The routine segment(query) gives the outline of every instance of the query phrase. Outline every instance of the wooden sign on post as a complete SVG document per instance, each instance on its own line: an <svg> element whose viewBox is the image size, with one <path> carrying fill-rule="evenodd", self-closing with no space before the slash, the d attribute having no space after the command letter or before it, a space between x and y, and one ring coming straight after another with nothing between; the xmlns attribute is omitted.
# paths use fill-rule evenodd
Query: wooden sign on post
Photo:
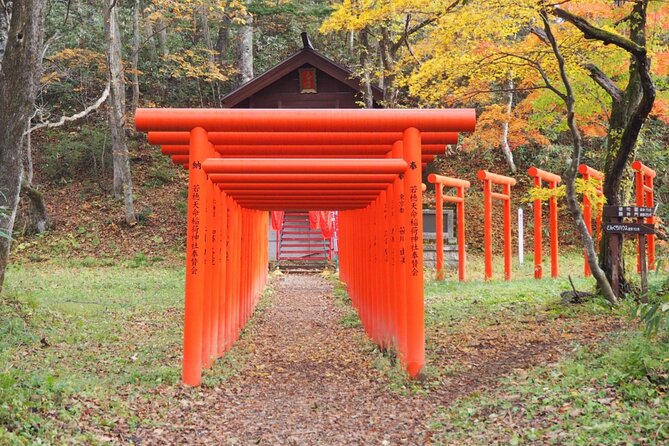
<svg viewBox="0 0 669 446"><path fill-rule="evenodd" d="M606 217L631 218L651 218L654 214L654 208L650 207L622 206L615 206L605 205L603 208L603 216Z"/></svg>
<svg viewBox="0 0 669 446"><path fill-rule="evenodd" d="M628 234L636 234L647 235L654 234L654 227L650 225L642 223L620 223L606 222L603 228L605 233Z"/></svg>
<svg viewBox="0 0 669 446"><path fill-rule="evenodd" d="M653 235L655 232L653 224L644 223L644 219L652 218L655 209L651 207L633 206L604 206L602 215L610 220L605 222L603 228L604 232L619 235L611 240L611 249L612 263L615 264L619 261L621 237L626 234L630 234L639 236L639 260L641 277L642 301L646 303L647 295L647 274L648 266L646 260L646 235ZM619 279L615 273L615 268L612 280L612 285L617 295L619 292ZM624 218L633 218L638 221L635 223L626 223L621 220Z"/></svg>

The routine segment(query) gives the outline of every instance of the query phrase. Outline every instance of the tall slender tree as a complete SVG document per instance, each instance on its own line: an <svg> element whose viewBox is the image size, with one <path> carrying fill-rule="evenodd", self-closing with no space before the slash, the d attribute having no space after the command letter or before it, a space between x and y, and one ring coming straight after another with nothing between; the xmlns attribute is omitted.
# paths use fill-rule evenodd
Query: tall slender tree
<svg viewBox="0 0 669 446"><path fill-rule="evenodd" d="M247 11L243 18L245 23L239 28L239 57L238 62L241 78L240 80L242 84L247 82L254 77L253 35L253 17L250 12ZM250 4L250 0L246 5Z"/></svg>
<svg viewBox="0 0 669 446"><path fill-rule="evenodd" d="M594 25L583 17L561 8L555 7L551 10L554 15L578 28L585 38L622 49L629 54L628 83L622 89L598 66L592 63L584 65L592 79L610 96L612 105L609 117L609 122L603 191L609 205L621 205L621 186L624 174L630 160L634 153L641 130L652 109L656 94L651 73L651 62L646 39L647 12L649 0L633 0L630 13L621 22L627 23L627 35ZM614 234L603 234L599 260L600 265L610 281L614 274L618 276L620 289L614 291L618 294L626 291L625 271L621 260L614 264L612 259L610 246L612 237L620 237Z"/></svg>
<svg viewBox="0 0 669 446"><path fill-rule="evenodd" d="M26 125L32 113L36 86L39 81L38 66L43 45L44 27L44 17L46 0L26 0L18 2L4 2L0 3L0 41L0 109L0 208L4 208L6 212L0 213L0 232L9 237L0 237L0 291L4 282L4 277L9 255L9 251L21 186L23 172L22 159L23 144Z"/></svg>
<svg viewBox="0 0 669 446"><path fill-rule="evenodd" d="M136 217L134 212L133 191L129 156L124 127L126 111L125 103L126 99L120 36L117 11L118 6L116 0L106 0L103 4L105 21L105 47L107 62L107 72L110 83L109 122L111 129L114 179L113 180L113 192L115 197L124 201L125 219L127 224L132 225L136 224Z"/></svg>
<svg viewBox="0 0 669 446"><path fill-rule="evenodd" d="M139 105L140 90L139 81L139 57L141 34L140 22L141 8L141 0L135 0L133 8L133 29L132 46L131 65L132 71L131 75L132 79L132 100L131 105L133 114Z"/></svg>

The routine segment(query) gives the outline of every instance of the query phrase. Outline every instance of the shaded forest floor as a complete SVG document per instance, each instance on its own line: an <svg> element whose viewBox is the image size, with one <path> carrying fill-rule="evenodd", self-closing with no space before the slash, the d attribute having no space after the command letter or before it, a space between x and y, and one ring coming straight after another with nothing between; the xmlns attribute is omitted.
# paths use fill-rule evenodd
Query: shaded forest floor
<svg viewBox="0 0 669 446"><path fill-rule="evenodd" d="M131 228L125 224L122 203L111 196L111 161L98 153L106 142L106 128L99 123L89 122L68 131L57 129L35 138L35 182L42 192L51 221L50 231L40 235L31 235L27 224L28 200L23 199L16 229L12 257L13 261L38 262L54 259L81 259L87 257L100 263L136 262L149 264L164 260L174 263L182 261L185 248L187 201L187 171L170 163L170 159L160 154L159 147L148 145L141 134L129 140L133 181L133 193L138 223ZM483 204L481 184L475 174L481 168L502 174L511 175L500 152L475 153L454 150L430 165L428 170L469 180L473 184L467 193L467 245L470 253L483 252ZM513 188L513 204L514 228L517 207L525 207L525 237L527 249L531 247L533 230L530 204L525 202L532 180L524 173L531 164L546 166L548 160L518 153L518 185ZM566 209L561 207L560 243L562 247L573 247L578 241ZM502 230L502 205L497 203L493 215L495 231ZM430 185L424 196L426 207L434 207L433 189ZM493 244L496 252L502 253L502 237L494 237ZM548 213L544 212L544 225L548 225ZM514 229L514 250L517 245Z"/></svg>
<svg viewBox="0 0 669 446"><path fill-rule="evenodd" d="M382 353L367 339L342 287L332 276L276 276L239 342L206 373L201 388L185 388L179 385L183 278L182 268L154 265L99 266L80 262L49 263L11 267L0 317L0 443L19 444L24 440L76 444L513 444L659 444L668 438L669 343L641 338L627 322L622 311L613 312L596 301L578 305L563 305L558 294L570 287L564 280L533 281L527 263L514 283L473 281L466 283L426 283L426 322L428 367L424 382L409 382L390 356ZM580 267L580 256L570 256L564 266L572 274ZM576 278L576 286L584 289L588 282Z"/></svg>

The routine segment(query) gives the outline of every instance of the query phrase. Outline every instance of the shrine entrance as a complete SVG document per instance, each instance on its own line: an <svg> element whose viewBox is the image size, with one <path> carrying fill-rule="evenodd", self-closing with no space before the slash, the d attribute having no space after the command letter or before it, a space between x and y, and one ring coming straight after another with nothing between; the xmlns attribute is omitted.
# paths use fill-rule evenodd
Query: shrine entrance
<svg viewBox="0 0 669 446"><path fill-rule="evenodd" d="M189 170L183 382L189 385L200 385L201 371L231 347L251 315L268 278L268 211L307 210L337 210L339 214L339 272L369 337L383 348L394 348L410 376L417 376L425 364L423 281L422 197L422 165L457 140L458 132L474 131L476 111L447 109L406 110L358 109L137 109L136 128L149 133L149 142L162 145L162 151Z"/></svg>
<svg viewBox="0 0 669 446"><path fill-rule="evenodd" d="M370 84L369 89L363 88L363 81L347 68L314 49L306 33L302 33L302 48L285 59L226 95L221 101L223 108L250 109L322 109L355 109L364 107L380 109L384 91ZM304 208L273 214L272 229L269 233L269 258L283 271L316 271L324 269L337 259L337 216L331 211L322 211L322 215L332 222L333 231L321 230L317 224L320 220L316 211L309 212Z"/></svg>

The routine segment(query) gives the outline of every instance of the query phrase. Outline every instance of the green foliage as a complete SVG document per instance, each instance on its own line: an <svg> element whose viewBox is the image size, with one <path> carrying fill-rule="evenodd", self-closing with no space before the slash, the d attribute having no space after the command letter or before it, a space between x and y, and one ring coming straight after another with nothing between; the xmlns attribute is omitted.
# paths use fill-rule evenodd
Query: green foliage
<svg viewBox="0 0 669 446"><path fill-rule="evenodd" d="M602 181L592 178L585 180L578 177L575 181L575 189L577 194L584 195L589 199L592 206L595 210L600 208L606 204L606 199L603 194L598 192L602 185ZM549 201L552 197L561 198L566 196L566 185L560 185L553 189L545 187L533 187L528 189L527 196L522 198L522 202L533 202L534 200Z"/></svg>
<svg viewBox="0 0 669 446"><path fill-rule="evenodd" d="M352 306L352 303L345 284L337 279L335 276L330 276L329 274L325 276L334 284L333 293L336 303L345 311L340 320L340 323L347 328L358 328L362 326L362 324L358 314Z"/></svg>
<svg viewBox="0 0 669 446"><path fill-rule="evenodd" d="M160 164L151 169L148 176L149 178L146 184L149 187L159 187L170 183L174 177L175 173L174 169L164 165Z"/></svg>
<svg viewBox="0 0 669 446"><path fill-rule="evenodd" d="M633 315L641 321L644 325L645 334L650 337L663 332L669 333L669 292L664 293L654 297L650 302L640 304L633 309Z"/></svg>
<svg viewBox="0 0 669 446"><path fill-rule="evenodd" d="M103 262L82 261L82 264L12 267L8 270L5 294L0 299L0 444L97 444L103 441L96 435L85 432L106 430L120 419L133 419L128 402L122 395L129 393L161 398L168 398L154 391L159 385L174 385L179 382L180 368L177 352L181 342L183 275L179 269L155 266L149 271L116 266L105 268ZM82 413L87 413L89 426L82 426Z"/></svg>
<svg viewBox="0 0 669 446"><path fill-rule="evenodd" d="M105 177L111 171L112 155L111 144L108 134L109 130L106 125L81 126L79 131L66 133L60 130L49 131L42 151L43 161L39 166L40 170L51 180L60 181L66 181L74 179L99 179Z"/></svg>
<svg viewBox="0 0 669 446"><path fill-rule="evenodd" d="M669 439L669 399L665 398L669 387L669 343L666 339L655 342L638 335L622 335L608 352L606 344L592 350L583 348L572 359L526 374L516 374L506 380L506 384L490 396L475 395L442 410L432 423L441 442L451 444L549 444L572 445L666 444Z"/></svg>
<svg viewBox="0 0 669 446"><path fill-rule="evenodd" d="M532 202L535 200L539 200L545 202L549 201L553 197L557 198L561 198L566 196L566 188L563 184L552 189L545 187L539 187L535 186L527 190L527 197L523 197L521 201L528 202Z"/></svg>
<svg viewBox="0 0 669 446"><path fill-rule="evenodd" d="M180 215L185 216L187 215L188 209L188 204L185 200L181 200L176 202L176 206L178 211Z"/></svg>
<svg viewBox="0 0 669 446"><path fill-rule="evenodd" d="M587 180L578 177L575 181L575 188L576 192L588 198L593 208L593 212L602 208L606 203L606 197L601 193L602 181L594 178L590 178Z"/></svg>
<svg viewBox="0 0 669 446"><path fill-rule="evenodd" d="M649 119L644 127L638 146L638 150L636 158L655 170L658 174L654 180L655 196L656 203L660 204L656 215L669 224L669 177L661 173L668 171L665 166L669 166L669 136L669 127L666 122L655 119Z"/></svg>

